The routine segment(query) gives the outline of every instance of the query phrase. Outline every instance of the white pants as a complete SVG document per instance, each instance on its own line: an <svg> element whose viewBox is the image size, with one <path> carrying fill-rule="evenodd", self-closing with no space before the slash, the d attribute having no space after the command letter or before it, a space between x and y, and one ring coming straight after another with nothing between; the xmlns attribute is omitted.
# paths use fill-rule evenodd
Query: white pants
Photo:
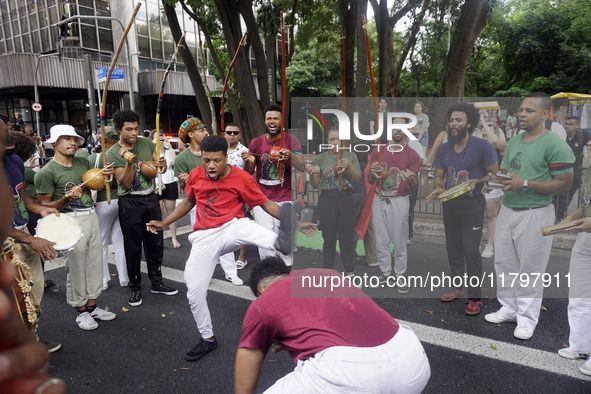
<svg viewBox="0 0 591 394"><path fill-rule="evenodd" d="M395 275L403 275L407 268L407 242L409 230L408 223L408 214L410 202L408 196L392 197L385 197L381 199L375 193L372 205L372 223L376 241L377 258L380 269L383 275L391 275L392 271L392 261L390 251L390 241L394 246L394 255L395 259L394 268Z"/></svg>
<svg viewBox="0 0 591 394"><path fill-rule="evenodd" d="M570 265L570 283L569 294L568 317L570 331L569 340L569 348L575 352L587 354L591 353L591 233L579 233L571 254Z"/></svg>
<svg viewBox="0 0 591 394"><path fill-rule="evenodd" d="M28 265L31 270L33 276L32 278L32 291L38 305L41 305L44 291L44 271L39 254L32 249L28 244L22 243L18 243L20 246L20 256L21 261ZM21 231L27 234L30 234L26 226Z"/></svg>
<svg viewBox="0 0 591 394"><path fill-rule="evenodd" d="M97 202L96 207L96 212L98 216L102 242L103 270L103 283L107 283L110 279L108 263L108 247L110 242L113 243L116 266L120 283L128 282L129 280L125 255L123 236L119 220L118 199L113 199L110 206L106 201Z"/></svg>
<svg viewBox="0 0 591 394"><path fill-rule="evenodd" d="M102 242L100 232L99 221L95 212L91 214L75 216L81 227L83 234L80 240L75 246L73 250L65 252L65 263L67 276L66 281L66 299L68 304L74 308L85 306L89 300L96 300L102 291L102 280L103 268L101 254L101 248Z"/></svg>
<svg viewBox="0 0 591 394"><path fill-rule="evenodd" d="M520 211L515 211L502 205L498 216L495 234L495 270L497 277L497 297L502 306L499 312L503 318L516 319L519 326L535 329L539 317L543 294L542 280L534 281L532 274L545 274L551 251L553 236L542 236L541 227L553 225L555 216L554 209L552 205L536 209ZM516 273L530 279L526 286L518 279L514 280Z"/></svg>
<svg viewBox="0 0 591 394"><path fill-rule="evenodd" d="M219 262L227 277L232 278L236 277L238 275L234 256L234 251L229 252L219 257ZM189 213L191 225L191 230L193 230L196 220L196 206L194 206Z"/></svg>
<svg viewBox="0 0 591 394"><path fill-rule="evenodd" d="M253 208L253 212L255 219L256 223L265 228L272 231L278 235L279 232L280 221L267 213L259 206ZM276 256L281 257L287 266L291 266L293 263L293 253L288 254L290 255L285 255L274 249L272 250L261 248L259 248L259 255L261 260L267 257ZM291 201L285 201L281 202L276 202L280 207L285 204L291 204Z"/></svg>
<svg viewBox="0 0 591 394"><path fill-rule="evenodd" d="M367 348L338 346L328 348L303 361L299 360L294 371L279 380L264 393L275 393L279 394L290 393L298 394L305 393L421 393L427 384L431 373L428 359L418 338L409 327L401 325L395 336L389 341L383 345Z"/></svg>
<svg viewBox="0 0 591 394"><path fill-rule="evenodd" d="M244 245L253 245L263 248L273 249L277 235L246 218L234 219L220 227L206 230L198 230L192 233L188 238L192 245L190 255L186 263L184 276L187 287L187 296L191 310L199 331L203 338L210 338L213 334L211 318L206 299L208 287L220 255L228 253L239 248Z"/></svg>

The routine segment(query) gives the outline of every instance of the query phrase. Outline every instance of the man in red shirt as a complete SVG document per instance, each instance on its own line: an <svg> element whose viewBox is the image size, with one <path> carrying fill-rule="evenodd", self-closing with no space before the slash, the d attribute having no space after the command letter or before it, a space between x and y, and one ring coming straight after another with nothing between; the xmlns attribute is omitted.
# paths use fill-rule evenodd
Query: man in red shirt
<svg viewBox="0 0 591 394"><path fill-rule="evenodd" d="M235 393L255 392L265 354L274 342L279 345L271 351L287 350L297 365L295 371L278 380L266 393L359 392L392 392L419 393L425 388L430 376L429 362L420 341L409 327L401 325L362 291L353 286L336 271L329 269L310 269L290 271L278 257L269 257L252 269L250 280L251 289L258 298L251 304L244 318L243 328L235 365ZM327 283L323 288L319 283Z"/></svg>
<svg viewBox="0 0 591 394"><path fill-rule="evenodd" d="M187 285L187 297L202 340L186 354L185 359L194 362L217 348L217 342L213 334L212 322L206 299L208 287L218 260L220 256L248 244L271 250L278 250L284 253L290 253L292 246L292 217L290 204L281 208L263 194L254 180L247 172L227 164L227 141L221 136L213 135L202 139L201 148L203 165L192 170L186 182L185 192L187 196L164 221L151 220L147 225L147 230L154 233L162 230L185 215L196 205L196 221L189 239L192 245L191 252L186 264L184 277ZM279 235L272 232L244 217L242 209L243 202L252 207L259 206L270 215L281 220Z"/></svg>
<svg viewBox="0 0 591 394"><path fill-rule="evenodd" d="M292 197L291 181L292 175L292 166L300 171L304 171L305 164L300 143L296 137L287 133L283 133L283 144L280 151L278 163L272 160L271 152L272 148L280 146L281 138L281 125L282 107L276 104L271 104L264 109L266 130L265 134L255 138L251 141L248 152L243 152L242 157L245 162L244 170L252 174L256 168L255 178L265 196L280 205L291 203ZM254 207L253 211L256 222L267 229L277 232L279 227L277 220L265 213L262 207ZM275 255L275 252L259 248L259 254L261 258ZM291 266L293 257L291 253L282 256L287 265ZM280 162L283 168L280 178L279 174L279 168ZM256 161L249 161L249 155L253 155Z"/></svg>

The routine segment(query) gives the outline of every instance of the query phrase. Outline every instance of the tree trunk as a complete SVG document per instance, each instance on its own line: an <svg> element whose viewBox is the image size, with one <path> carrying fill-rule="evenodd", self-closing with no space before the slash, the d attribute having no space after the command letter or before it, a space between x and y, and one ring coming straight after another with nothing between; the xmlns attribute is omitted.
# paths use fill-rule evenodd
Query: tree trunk
<svg viewBox="0 0 591 394"><path fill-rule="evenodd" d="M455 102L455 99L444 99L447 98L464 98L464 93L465 75L470 57L476 40L481 31L486 25L491 8L489 0L469 0L464 3L460 16L456 25L447 58L446 71L440 92L440 98L433 114L431 124L439 128L444 129L447 123L446 114L448 106ZM431 143L434 141L439 130L435 132L430 134L429 139Z"/></svg>
<svg viewBox="0 0 591 394"><path fill-rule="evenodd" d="M213 101L211 97L209 88L207 84L206 72L205 61L205 55L201 39L201 33L199 27L197 33L199 54L201 60L203 77L202 75L203 86L206 93L209 105L210 110L212 114L215 114L215 109ZM217 134L218 129L217 120L216 116L212 116L212 129L213 134Z"/></svg>
<svg viewBox="0 0 591 394"><path fill-rule="evenodd" d="M234 67L234 71L238 89L244 109L248 116L244 119L246 127L243 131L246 140L249 141L263 132L264 128L264 118L258 100L252 77L251 69L247 60L247 54L241 50ZM240 40L242 36L240 16L238 12L237 1L229 0L214 0L216 7L218 11L229 53L231 57L236 51Z"/></svg>
<svg viewBox="0 0 591 394"><path fill-rule="evenodd" d="M344 39L344 47L345 69L348 70L345 79L345 86L353 86L354 82L354 74L350 71L354 69L355 63L355 38L357 21L361 18L357 14L357 0L338 0L338 10L340 23L343 29ZM348 95L352 96L352 92Z"/></svg>
<svg viewBox="0 0 591 394"><path fill-rule="evenodd" d="M276 75L277 69L277 64L276 41L276 35L272 34L265 37L265 44L267 56L267 62L266 64L270 90L269 95L270 101L274 103L277 102L277 91L276 93L277 81Z"/></svg>
<svg viewBox="0 0 591 394"><path fill-rule="evenodd" d="M179 51L191 82L195 95L201 118L201 119L209 130L212 130L212 114L209 109L209 104L207 96L202 84L202 80L196 63L189 49L185 46L181 46ZM178 21L174 7L164 4L163 3L164 8L174 40L178 42L182 36L182 32Z"/></svg>
<svg viewBox="0 0 591 394"><path fill-rule="evenodd" d="M475 42L482 29L486 26L491 7L489 0L471 0L464 3L459 19L454 32L449 52L447 56L446 73L441 87L440 96L455 97L464 97L464 88L466 71L470 57L474 47Z"/></svg>
<svg viewBox="0 0 591 394"><path fill-rule="evenodd" d="M357 45L357 67L356 72L357 78L355 91L351 91L350 95L354 97L365 97L367 90L368 69L367 58L367 52L365 46L365 41L361 18L358 16L356 23ZM367 11L367 6L368 0L359 0L357 5L358 9L357 16L366 15ZM351 73L349 68L348 72ZM361 114L365 114L365 110L364 112Z"/></svg>
<svg viewBox="0 0 591 394"><path fill-rule="evenodd" d="M185 11L197 24L204 36L207 47L214 65L219 75L224 76L226 73L222 67L216 52L209 32L205 23L197 14L194 8L192 10L188 8L184 0L181 0L180 3ZM241 129L244 129L244 124L242 114L237 105L234 93L230 88L226 93L226 97L230 107L234 122L238 123L241 127ZM206 65L202 65L204 70Z"/></svg>
<svg viewBox="0 0 591 394"><path fill-rule="evenodd" d="M416 40L416 36L419 30L428 7L430 3L430 0L424 0L420 13L416 18L411 28L410 36L398 60L396 68L392 68L391 72L389 72L389 88L390 94L394 97L401 97L402 93L400 87L400 77L404 62L405 62L409 52L415 46ZM390 35L394 27L395 26L391 26L389 29ZM392 45L390 45L388 49L392 49ZM393 55L392 57L392 63L393 61Z"/></svg>
<svg viewBox="0 0 591 394"><path fill-rule="evenodd" d="M257 81L259 89L260 99L260 107L263 108L270 104L269 80L266 70L266 59L264 47L260 37L253 11L253 7L252 0L238 0L239 7L239 11L245 22L248 33L247 41L252 47L256 61Z"/></svg>

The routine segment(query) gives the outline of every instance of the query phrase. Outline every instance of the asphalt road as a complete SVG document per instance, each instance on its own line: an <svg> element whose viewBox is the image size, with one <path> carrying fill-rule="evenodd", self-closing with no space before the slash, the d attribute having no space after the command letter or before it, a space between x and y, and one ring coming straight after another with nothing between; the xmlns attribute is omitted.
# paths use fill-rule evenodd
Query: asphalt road
<svg viewBox="0 0 591 394"><path fill-rule="evenodd" d="M170 238L165 239L163 272L167 284L180 288L177 296L154 295L149 292L149 280L146 273L142 278L144 303L138 308L127 305L129 289L120 287L117 278L111 280L112 287L99 298L99 305L118 314L112 322L99 322L99 329L88 332L80 330L75 323L75 311L65 303L65 268L56 265L47 267L46 277L57 284L46 290L43 302L43 313L38 333L43 340L62 342L63 349L53 354L50 365L50 374L65 379L71 393L229 393L233 391L234 359L240 336L242 320L252 297L248 286L235 286L225 280L221 267L217 267L207 296L219 348L197 362L187 363L182 356L200 339L186 299L186 288L182 280L182 272L190 247L186 233L178 237L183 247L173 250ZM495 299L484 299L483 314L473 317L464 314L466 299L443 304L438 298L443 291L437 289L429 296L415 288L401 298L394 289L367 289L377 302L403 324L411 326L421 340L431 363L432 375L425 393L563 392L576 393L591 393L591 379L577 371L582 362L561 359L555 352L568 342L567 299L562 298L545 299L536 332L531 340L522 341L513 337L514 324L495 325L484 321L483 315L500 307ZM409 250L409 274L424 272L424 267L432 267L433 272L446 270L447 260L442 239L417 237ZM267 355L258 388L261 393L279 378L292 371L295 365L286 353ZM296 254L296 267L321 265L321 253L298 250ZM549 267L563 273L568 266L568 253L554 250ZM247 267L239 273L246 283L251 268L258 259L256 250L249 247ZM367 267L362 260L356 266L356 274L378 275L378 269ZM485 270L492 272L492 259L485 262ZM181 230L187 231L188 220L183 219ZM111 273L116 272L115 265L111 265Z"/></svg>

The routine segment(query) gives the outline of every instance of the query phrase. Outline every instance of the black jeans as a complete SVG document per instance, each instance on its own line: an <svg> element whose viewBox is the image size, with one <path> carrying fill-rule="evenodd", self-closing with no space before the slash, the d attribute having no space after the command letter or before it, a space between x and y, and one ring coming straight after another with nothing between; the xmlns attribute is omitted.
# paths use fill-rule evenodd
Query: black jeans
<svg viewBox="0 0 591 394"><path fill-rule="evenodd" d="M417 189L413 192L409 194L409 215L408 219L409 229L409 233L408 238L412 240L414 233L413 229L414 217L414 211L417 199L418 193L418 186Z"/></svg>
<svg viewBox="0 0 591 394"><path fill-rule="evenodd" d="M147 231L146 224L151 220L162 220L161 212L158 197L153 193L145 196L137 195L131 195L119 197L119 218L124 240L125 253L128 273L130 282L129 286L131 290L139 290L141 287L141 269L140 271L142 252L142 242L148 269L148 274L153 286L156 286L162 283L161 265L163 258L163 231L156 234Z"/></svg>
<svg viewBox="0 0 591 394"><path fill-rule="evenodd" d="M341 258L345 272L354 272L354 261L353 244L355 221L356 219L354 214L355 208L351 191L327 190L323 190L320 195L318 206L319 216L322 233L324 241L323 246L323 268L334 268L335 262L337 234L341 253Z"/></svg>
<svg viewBox="0 0 591 394"><path fill-rule="evenodd" d="M466 198L456 198L443 203L443 217L446 236L446 245L452 280L456 277L463 277L466 271L468 278L467 283L462 283L467 286L469 300L479 300L481 296L481 288L477 286L470 286L470 277L477 277L479 281L482 276L482 260L479 248L484 220L485 199L483 195ZM460 289L464 286L452 286ZM456 285L461 281L457 278Z"/></svg>

